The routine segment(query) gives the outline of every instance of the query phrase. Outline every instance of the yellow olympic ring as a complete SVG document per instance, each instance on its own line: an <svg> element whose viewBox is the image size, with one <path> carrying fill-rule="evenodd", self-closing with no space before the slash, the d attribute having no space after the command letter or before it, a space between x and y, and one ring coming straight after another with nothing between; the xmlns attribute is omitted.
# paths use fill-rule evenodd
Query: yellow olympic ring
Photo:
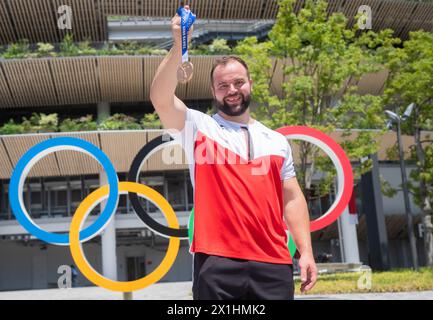
<svg viewBox="0 0 433 320"><path fill-rule="evenodd" d="M106 196L109 194L109 186L105 185L97 189L87 196L79 206L73 216L70 228L70 248L73 259L78 268L88 280L99 286L112 291L130 292L142 289L158 281L168 272L175 260L179 250L180 244L180 239L176 237L170 237L167 251L165 256L160 265L154 271L140 279L125 282L108 279L103 276L93 269L85 257L79 238L79 234L84 223L92 208ZM159 206L166 217L169 227L174 228L179 228L179 224L173 209L164 197L148 186L132 182L119 182L119 193L133 192L145 196Z"/></svg>

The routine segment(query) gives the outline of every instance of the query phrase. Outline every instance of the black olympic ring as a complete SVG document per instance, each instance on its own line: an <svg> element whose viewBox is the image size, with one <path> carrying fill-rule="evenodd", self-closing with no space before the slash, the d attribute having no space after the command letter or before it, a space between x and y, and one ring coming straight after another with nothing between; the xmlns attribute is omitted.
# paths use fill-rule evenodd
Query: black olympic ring
<svg viewBox="0 0 433 320"><path fill-rule="evenodd" d="M188 238L188 229L186 228L180 229L170 228L159 223L149 215L140 203L137 193L128 192L128 196L133 207L136 213L141 220L153 231L164 236L184 238ZM168 135L162 135L155 138L146 144L138 153L135 157L131 165L128 175L128 182L138 182L140 170L147 157L157 148L166 143L173 141L174 139Z"/></svg>

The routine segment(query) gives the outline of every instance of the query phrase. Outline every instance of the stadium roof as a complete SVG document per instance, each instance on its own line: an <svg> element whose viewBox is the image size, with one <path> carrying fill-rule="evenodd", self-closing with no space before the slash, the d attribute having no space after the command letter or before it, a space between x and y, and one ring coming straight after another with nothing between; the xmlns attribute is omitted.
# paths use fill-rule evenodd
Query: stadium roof
<svg viewBox="0 0 433 320"><path fill-rule="evenodd" d="M114 102L136 102L149 101L149 92L152 80L163 57L159 56L114 56L101 57L92 56L88 57L43 58L31 59L14 59L0 61L0 109L30 106L38 107L87 104L97 103L101 101ZM178 85L176 95L183 100L208 100L213 98L210 88L210 72L213 61L216 56L192 56L191 60L194 65L194 75L191 81L183 85ZM386 70L375 74L364 75L359 82L353 84L358 86L360 93L380 94L387 76ZM283 70L280 61L274 63L274 73L272 79L272 87L274 92L280 96L282 92Z"/></svg>

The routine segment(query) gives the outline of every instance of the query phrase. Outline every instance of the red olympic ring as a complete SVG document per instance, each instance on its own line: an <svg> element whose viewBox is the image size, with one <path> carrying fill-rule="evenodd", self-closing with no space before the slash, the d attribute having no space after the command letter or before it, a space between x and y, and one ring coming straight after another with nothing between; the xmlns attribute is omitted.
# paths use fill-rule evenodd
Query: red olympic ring
<svg viewBox="0 0 433 320"><path fill-rule="evenodd" d="M353 176L352 167L349 159L340 145L330 137L324 133L316 129L304 126L286 126L275 130L290 139L300 139L308 141L317 145L330 156L337 169L337 173L340 171L338 183L338 190L336 200L326 213L315 220L310 222L310 231L313 232L324 228L335 222L344 211L350 200L353 190Z"/></svg>

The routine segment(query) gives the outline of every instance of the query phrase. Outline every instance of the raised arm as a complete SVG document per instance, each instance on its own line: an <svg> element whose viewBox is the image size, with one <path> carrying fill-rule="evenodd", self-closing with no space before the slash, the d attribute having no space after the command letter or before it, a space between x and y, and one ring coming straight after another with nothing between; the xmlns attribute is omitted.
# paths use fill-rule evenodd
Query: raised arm
<svg viewBox="0 0 433 320"><path fill-rule="evenodd" d="M181 41L180 16L176 15L172 18L171 25L173 40L173 46L168 54L161 63L158 68L150 88L150 99L165 129L169 129L173 128L178 130L182 130L185 123L186 111L187 109L185 104L180 99L175 96L175 91L178 83L177 76L177 71L181 63L182 52ZM192 27L189 32L188 37L190 39L192 32Z"/></svg>

